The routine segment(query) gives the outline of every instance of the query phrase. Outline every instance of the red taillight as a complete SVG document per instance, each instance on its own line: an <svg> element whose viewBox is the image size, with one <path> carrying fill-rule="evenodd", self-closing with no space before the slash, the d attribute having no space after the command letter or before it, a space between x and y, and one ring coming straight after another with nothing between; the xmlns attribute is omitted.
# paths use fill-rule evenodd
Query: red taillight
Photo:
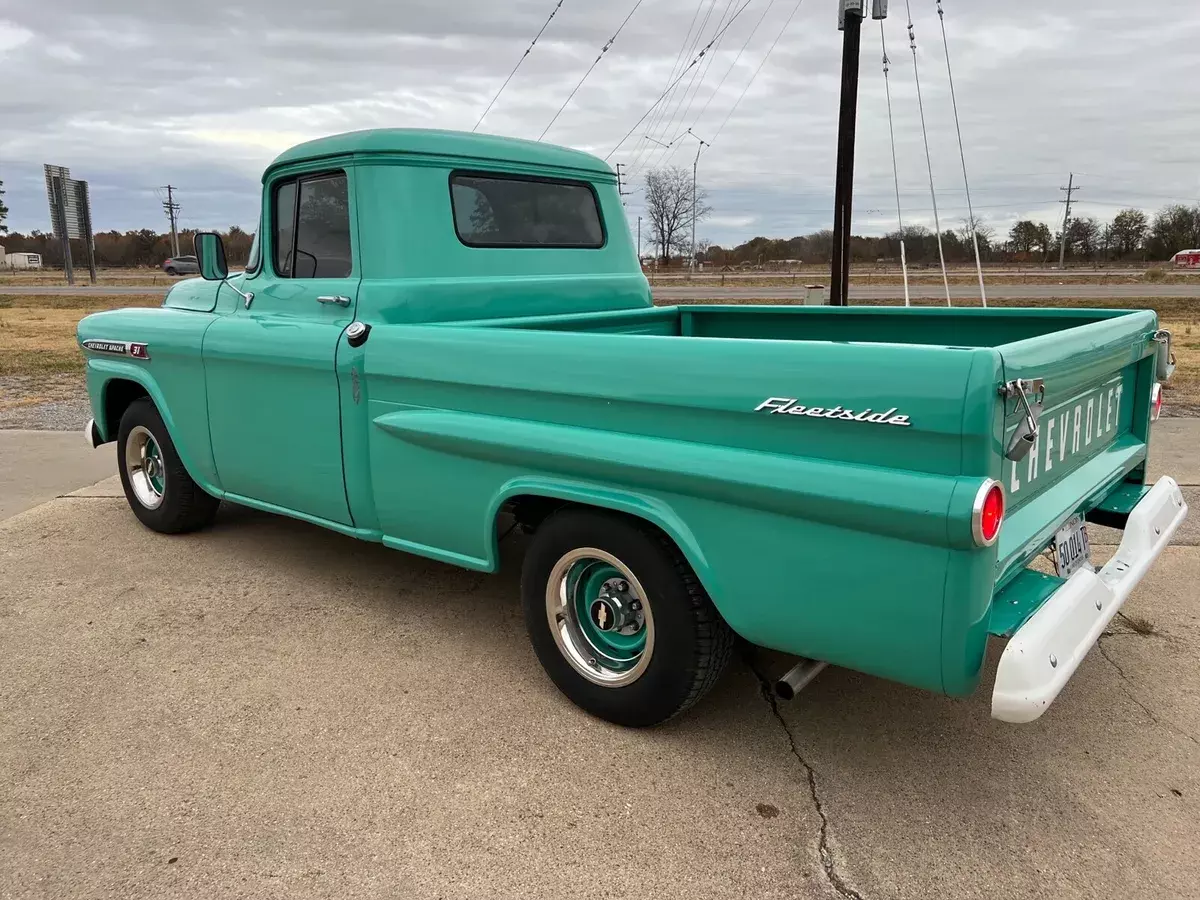
<svg viewBox="0 0 1200 900"><path fill-rule="evenodd" d="M977 544L984 547L993 545L998 537L1005 513L1005 495L1002 487L998 482L988 479L981 487L976 497L973 512L973 535Z"/></svg>
<svg viewBox="0 0 1200 900"><path fill-rule="evenodd" d="M1151 421L1157 421L1161 414L1164 403L1164 394L1161 383L1156 383L1152 389L1151 406Z"/></svg>

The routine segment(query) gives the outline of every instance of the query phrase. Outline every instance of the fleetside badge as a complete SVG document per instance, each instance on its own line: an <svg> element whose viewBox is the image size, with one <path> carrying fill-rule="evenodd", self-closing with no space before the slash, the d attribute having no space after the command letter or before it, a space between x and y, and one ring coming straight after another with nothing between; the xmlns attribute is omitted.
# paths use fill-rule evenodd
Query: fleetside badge
<svg viewBox="0 0 1200 900"><path fill-rule="evenodd" d="M907 414L898 414L898 409L893 407L883 412L875 412L870 408L860 412L843 408L839 405L832 408L812 407L799 404L796 398L771 397L756 407L755 412L767 412L773 415L780 414L793 415L870 424L877 424L904 427L912 427Z"/></svg>

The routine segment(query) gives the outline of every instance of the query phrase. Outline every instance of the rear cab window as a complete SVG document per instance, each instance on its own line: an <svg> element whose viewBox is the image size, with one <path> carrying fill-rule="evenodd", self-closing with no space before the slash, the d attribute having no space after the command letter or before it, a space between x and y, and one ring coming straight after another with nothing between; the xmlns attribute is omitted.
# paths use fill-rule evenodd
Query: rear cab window
<svg viewBox="0 0 1200 900"><path fill-rule="evenodd" d="M277 275L284 278L335 278L351 276L352 258L347 180L344 171L302 177L276 184L273 198L273 232L274 266Z"/></svg>
<svg viewBox="0 0 1200 900"><path fill-rule="evenodd" d="M599 249L605 246L606 234L596 194L588 182L476 172L453 172L450 177L450 192L456 233L462 244L471 247L511 248L558 248Z"/></svg>

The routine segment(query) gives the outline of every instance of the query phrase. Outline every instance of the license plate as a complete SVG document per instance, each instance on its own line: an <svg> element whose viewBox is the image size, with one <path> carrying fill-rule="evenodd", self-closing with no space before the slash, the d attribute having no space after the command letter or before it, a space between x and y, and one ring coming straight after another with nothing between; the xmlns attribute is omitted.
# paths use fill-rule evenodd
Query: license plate
<svg viewBox="0 0 1200 900"><path fill-rule="evenodd" d="M1052 544L1056 572L1059 577L1066 578L1085 567L1091 568L1090 555L1090 545L1085 521L1080 515L1071 519L1058 531Z"/></svg>

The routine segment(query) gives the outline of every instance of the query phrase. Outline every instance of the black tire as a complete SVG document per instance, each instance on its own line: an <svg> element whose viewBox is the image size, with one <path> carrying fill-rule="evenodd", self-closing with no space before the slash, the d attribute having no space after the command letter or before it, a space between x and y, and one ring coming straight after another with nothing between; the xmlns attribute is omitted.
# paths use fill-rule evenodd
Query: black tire
<svg viewBox="0 0 1200 900"><path fill-rule="evenodd" d="M165 271L167 275L172 276L176 276L179 274L177 270L173 268L167 268Z"/></svg>
<svg viewBox="0 0 1200 900"><path fill-rule="evenodd" d="M676 545L654 527L622 515L583 509L567 509L552 516L540 525L526 554L522 571L522 598L527 627L534 650L549 677L572 702L593 715L619 725L634 727L655 726L686 710L702 698L715 683L731 656L735 638ZM644 590L646 605L653 611L654 647L644 670L632 683L617 687L598 684L584 677L558 646L547 609L547 586L556 564L574 550L593 547L618 559L635 577Z"/></svg>
<svg viewBox="0 0 1200 900"><path fill-rule="evenodd" d="M117 450L118 468L123 488L131 510L146 527L163 534L178 534L198 530L211 524L215 517L220 501L203 491L191 477L181 462L170 435L154 403L148 398L140 398L131 403L122 416L118 431ZM148 431L159 448L163 475L161 502L153 507L142 501L134 488L127 449L131 437L138 428Z"/></svg>

